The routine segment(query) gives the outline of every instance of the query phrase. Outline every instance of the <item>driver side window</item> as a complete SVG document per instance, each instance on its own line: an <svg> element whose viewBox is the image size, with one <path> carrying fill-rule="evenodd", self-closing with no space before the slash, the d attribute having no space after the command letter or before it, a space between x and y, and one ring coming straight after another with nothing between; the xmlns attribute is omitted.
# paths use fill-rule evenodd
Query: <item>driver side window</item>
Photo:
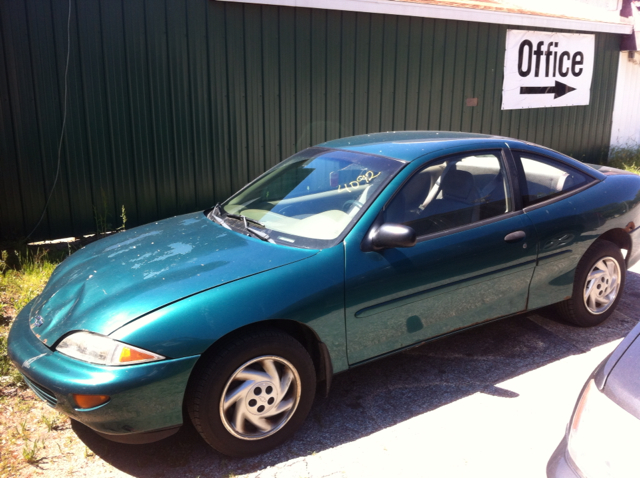
<svg viewBox="0 0 640 478"><path fill-rule="evenodd" d="M503 166L500 152L482 152L451 157L431 163L412 177L397 194L389 204L385 213L385 222L403 224L413 228L418 237L465 225L509 212L511 203L506 173Z"/></svg>

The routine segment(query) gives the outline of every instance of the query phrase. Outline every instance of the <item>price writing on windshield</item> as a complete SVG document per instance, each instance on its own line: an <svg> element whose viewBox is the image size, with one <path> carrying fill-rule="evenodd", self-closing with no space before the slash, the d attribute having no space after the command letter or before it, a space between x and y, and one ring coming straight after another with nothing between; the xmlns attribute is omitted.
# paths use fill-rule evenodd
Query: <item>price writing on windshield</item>
<svg viewBox="0 0 640 478"><path fill-rule="evenodd" d="M350 181L347 185L347 183L338 186L338 191L352 192L350 188L356 188L362 185L362 183L368 184L382 173L380 171L376 174L372 171L367 171L366 173L357 177L356 180Z"/></svg>

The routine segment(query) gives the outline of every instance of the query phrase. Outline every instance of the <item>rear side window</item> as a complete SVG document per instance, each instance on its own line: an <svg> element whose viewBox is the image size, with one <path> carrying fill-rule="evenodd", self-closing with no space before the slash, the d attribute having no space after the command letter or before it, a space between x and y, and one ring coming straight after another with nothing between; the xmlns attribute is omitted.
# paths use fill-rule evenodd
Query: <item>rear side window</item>
<svg viewBox="0 0 640 478"><path fill-rule="evenodd" d="M524 207L531 206L571 191L591 182L593 178L567 165L534 155L521 152L514 152L515 158L520 160L524 177L520 184Z"/></svg>

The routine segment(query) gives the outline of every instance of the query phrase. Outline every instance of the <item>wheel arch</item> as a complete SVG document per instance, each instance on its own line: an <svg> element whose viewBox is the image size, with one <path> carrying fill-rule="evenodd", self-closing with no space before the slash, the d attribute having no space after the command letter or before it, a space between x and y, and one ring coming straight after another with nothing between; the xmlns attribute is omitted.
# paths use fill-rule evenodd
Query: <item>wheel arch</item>
<svg viewBox="0 0 640 478"><path fill-rule="evenodd" d="M572 294L568 299L556 304L556 310L563 319L570 324L582 327L592 327L603 323L613 312L619 300L624 286L626 269L622 252L625 245L624 236L617 233L609 233L601 236L591 244L580 260L575 271ZM613 272L609 266L602 265L602 261L610 259L617 264ZM615 287L609 289L610 277ZM597 269L600 273L594 276L590 275ZM587 304L587 294L591 299L591 304ZM598 281L597 290L594 283Z"/></svg>
<svg viewBox="0 0 640 478"><path fill-rule="evenodd" d="M302 344L309 354L313 362L316 374L318 384L322 384L322 388L327 395L331 385L333 374L333 369L330 354L328 348L320 339L314 330L310 327L297 321L282 319L271 319L252 323L233 330L224 335L214 342L201 356L198 362L216 353L217 350L226 344L235 340L239 337L256 331L268 329L278 329L288 334Z"/></svg>
<svg viewBox="0 0 640 478"><path fill-rule="evenodd" d="M599 236L597 240L605 240L611 242L621 249L627 250L625 257L625 263L628 267L628 261L632 251L632 241L629 232L625 229L620 228L616 228L608 231Z"/></svg>

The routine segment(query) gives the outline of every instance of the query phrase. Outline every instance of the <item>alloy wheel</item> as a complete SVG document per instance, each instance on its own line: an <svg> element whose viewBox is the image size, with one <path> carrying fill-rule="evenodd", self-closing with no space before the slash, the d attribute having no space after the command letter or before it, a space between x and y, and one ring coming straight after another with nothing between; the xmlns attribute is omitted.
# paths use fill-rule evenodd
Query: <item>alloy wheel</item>
<svg viewBox="0 0 640 478"><path fill-rule="evenodd" d="M227 382L220 403L220 416L225 427L235 437L246 440L256 440L270 436L283 427L293 415L300 400L301 382L298 372L290 362L279 356L261 356L248 361L236 370Z"/></svg>
<svg viewBox="0 0 640 478"><path fill-rule="evenodd" d="M598 315L603 313L614 303L619 291L620 279L621 274L618 262L613 257L604 257L595 263L588 275L585 283L583 295L585 305L588 311L593 314Z"/></svg>

